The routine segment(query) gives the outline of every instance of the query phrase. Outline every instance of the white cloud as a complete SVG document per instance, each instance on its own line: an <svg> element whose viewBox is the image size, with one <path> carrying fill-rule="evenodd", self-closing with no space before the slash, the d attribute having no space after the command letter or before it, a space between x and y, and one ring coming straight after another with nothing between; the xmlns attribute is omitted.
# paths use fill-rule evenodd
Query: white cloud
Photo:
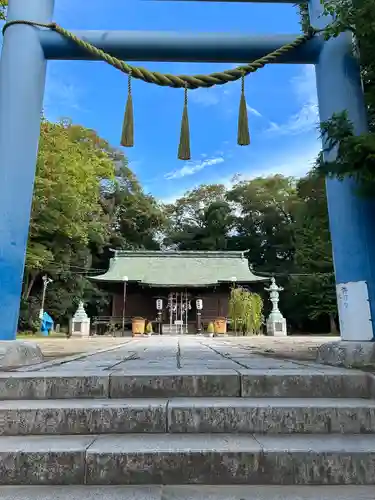
<svg viewBox="0 0 375 500"><path fill-rule="evenodd" d="M286 122L280 123L271 122L267 132L281 134L295 135L317 129L319 121L315 76L315 71L314 66L304 65L301 74L297 77L293 78L290 82L298 104L300 108L298 112L288 118Z"/></svg>
<svg viewBox="0 0 375 500"><path fill-rule="evenodd" d="M236 86L234 84L230 87L224 86L218 87L197 89L189 92L189 99L194 103L205 107L221 105L225 111L235 111L234 102L233 100L234 96L233 88ZM248 105L247 106L248 113L260 118L262 117L261 113L256 109ZM239 98L239 92L238 94L238 100Z"/></svg>
<svg viewBox="0 0 375 500"><path fill-rule="evenodd" d="M259 111L252 107L247 104L246 103L246 107L249 114L250 113L257 117L261 118L262 116L262 115Z"/></svg>
<svg viewBox="0 0 375 500"><path fill-rule="evenodd" d="M55 66L51 65L47 72L46 89L44 99L44 111L47 118L53 120L68 116L74 110L83 111L79 104L80 92L79 88L74 81Z"/></svg>
<svg viewBox="0 0 375 500"><path fill-rule="evenodd" d="M206 107L218 105L220 103L223 96L222 88L201 88L190 91L189 96L189 100L194 103L202 105Z"/></svg>
<svg viewBox="0 0 375 500"><path fill-rule="evenodd" d="M269 176L279 174L290 177L302 177L310 171L321 149L321 145L319 141L314 142L308 147L304 151L290 152L284 156L272 157L268 159L268 161L249 171L243 174L246 179Z"/></svg>
<svg viewBox="0 0 375 500"><path fill-rule="evenodd" d="M160 202L166 205L175 203L176 200L183 197L189 189L182 189L184 190L175 191L173 195L170 195L163 197L158 198Z"/></svg>
<svg viewBox="0 0 375 500"><path fill-rule="evenodd" d="M236 183L241 180L250 180L259 177L265 177L279 174L288 177L300 178L307 174L311 169L321 148L320 141L312 141L303 149L291 151L284 150L282 154L270 156L260 163L250 168L248 167L240 168L236 174L231 173L228 177L222 178L214 178L208 182L218 184L224 184L228 190ZM176 191L171 195L159 198L164 203L174 203L176 199L181 198L186 192L198 186L196 183L186 187L182 190Z"/></svg>
<svg viewBox="0 0 375 500"><path fill-rule="evenodd" d="M222 156L212 158L206 159L199 161L190 161L186 162L182 168L165 174L164 178L168 180L177 179L192 175L210 166L225 162Z"/></svg>
<svg viewBox="0 0 375 500"><path fill-rule="evenodd" d="M273 155L266 158L266 160L249 168L240 169L238 174L223 179L219 179L214 182L221 183L225 185L229 188L234 184L240 180L250 180L259 177L265 177L279 174L288 177L293 177L300 178L307 174L313 166L318 154L321 149L321 145L320 141L311 141L304 150L286 151L281 155Z"/></svg>

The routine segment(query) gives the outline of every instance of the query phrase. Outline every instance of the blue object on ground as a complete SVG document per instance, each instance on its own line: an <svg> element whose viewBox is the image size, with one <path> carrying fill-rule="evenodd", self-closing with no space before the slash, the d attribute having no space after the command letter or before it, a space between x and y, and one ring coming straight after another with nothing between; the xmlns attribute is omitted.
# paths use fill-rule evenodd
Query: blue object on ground
<svg viewBox="0 0 375 500"><path fill-rule="evenodd" d="M54 323L52 318L51 318L47 312L44 312L41 324L41 332L44 336L48 336L50 331L54 328L53 327Z"/></svg>

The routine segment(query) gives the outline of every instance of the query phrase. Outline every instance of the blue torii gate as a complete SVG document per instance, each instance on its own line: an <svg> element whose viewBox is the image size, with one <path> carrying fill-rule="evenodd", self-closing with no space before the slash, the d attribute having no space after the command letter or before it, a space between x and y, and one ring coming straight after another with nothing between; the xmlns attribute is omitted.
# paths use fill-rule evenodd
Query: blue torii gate
<svg viewBox="0 0 375 500"><path fill-rule="evenodd" d="M47 60L90 60L89 54L55 32L22 24L11 26L5 31L0 66L0 340L14 340L16 335L33 189L46 71ZM355 181L327 179L327 192L336 281L338 293L342 340L373 341L375 313L375 231L372 226L375 200L361 199L354 193ZM123 60L239 62L249 62L293 41L297 35L262 36L214 35L186 35L177 33L78 31L75 34ZM347 33L326 42L319 35L276 61L280 63L315 64L320 116L321 122L330 119L333 114L346 110L358 134L368 131L366 113L358 63L352 53L352 35ZM53 20L54 0L9 0L8 20L27 20L48 24ZM332 20L322 16L321 0L309 0L309 12L312 26L321 30ZM274 3L295 3L299 0L274 0ZM335 152L330 152L328 159L332 159Z"/></svg>

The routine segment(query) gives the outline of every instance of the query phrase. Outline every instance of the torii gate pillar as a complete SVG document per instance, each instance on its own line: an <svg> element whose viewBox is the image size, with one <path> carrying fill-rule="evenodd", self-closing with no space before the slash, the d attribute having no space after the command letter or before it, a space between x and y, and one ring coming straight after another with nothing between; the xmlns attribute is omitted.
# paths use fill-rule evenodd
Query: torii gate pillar
<svg viewBox="0 0 375 500"><path fill-rule="evenodd" d="M357 195L355 182L349 178L342 181L335 179L327 179L327 196L339 311L341 336L342 341L374 341L375 299L375 233L372 220L375 207L374 199L365 199ZM320 121L327 121L335 114L347 110L348 116L352 122L356 133L360 134L368 131L368 125L362 85L358 62L352 54L353 47L352 36L349 32L331 39L324 44L316 65L316 74ZM312 26L323 29L332 19L322 16L321 0L310 0L310 18ZM326 159L334 159L335 151L326 154Z"/></svg>
<svg viewBox="0 0 375 500"><path fill-rule="evenodd" d="M14 340L16 335L25 258L37 155L46 71L46 62L37 29L24 25L14 25L9 28L4 37L0 67L0 340ZM50 23L53 15L54 0L9 0L8 21L21 19Z"/></svg>

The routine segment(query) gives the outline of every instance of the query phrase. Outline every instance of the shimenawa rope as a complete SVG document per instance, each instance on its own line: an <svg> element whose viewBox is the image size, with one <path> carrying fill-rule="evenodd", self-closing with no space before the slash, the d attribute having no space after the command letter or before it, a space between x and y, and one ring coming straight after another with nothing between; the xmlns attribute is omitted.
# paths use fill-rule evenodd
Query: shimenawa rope
<svg viewBox="0 0 375 500"><path fill-rule="evenodd" d="M132 66L84 40L81 39L56 23L41 23L24 20L14 20L6 23L3 28L3 35L10 26L21 24L53 30L73 42L96 58L106 62L129 76L128 89L128 99L126 107L121 144L126 147L132 147L134 143L134 128L133 105L131 91L131 79L139 79L145 82L173 88L183 88L185 93L179 152L179 159L190 160L189 123L187 109L187 91L192 89L207 88L217 85L221 85L242 79L240 107L238 130L238 144L245 145L250 143L247 112L244 91L244 78L248 75L269 64L288 52L302 45L315 36L320 31L311 27L306 33L299 36L293 41L252 62L242 66L206 75L181 75L165 74L149 70L145 68Z"/></svg>

